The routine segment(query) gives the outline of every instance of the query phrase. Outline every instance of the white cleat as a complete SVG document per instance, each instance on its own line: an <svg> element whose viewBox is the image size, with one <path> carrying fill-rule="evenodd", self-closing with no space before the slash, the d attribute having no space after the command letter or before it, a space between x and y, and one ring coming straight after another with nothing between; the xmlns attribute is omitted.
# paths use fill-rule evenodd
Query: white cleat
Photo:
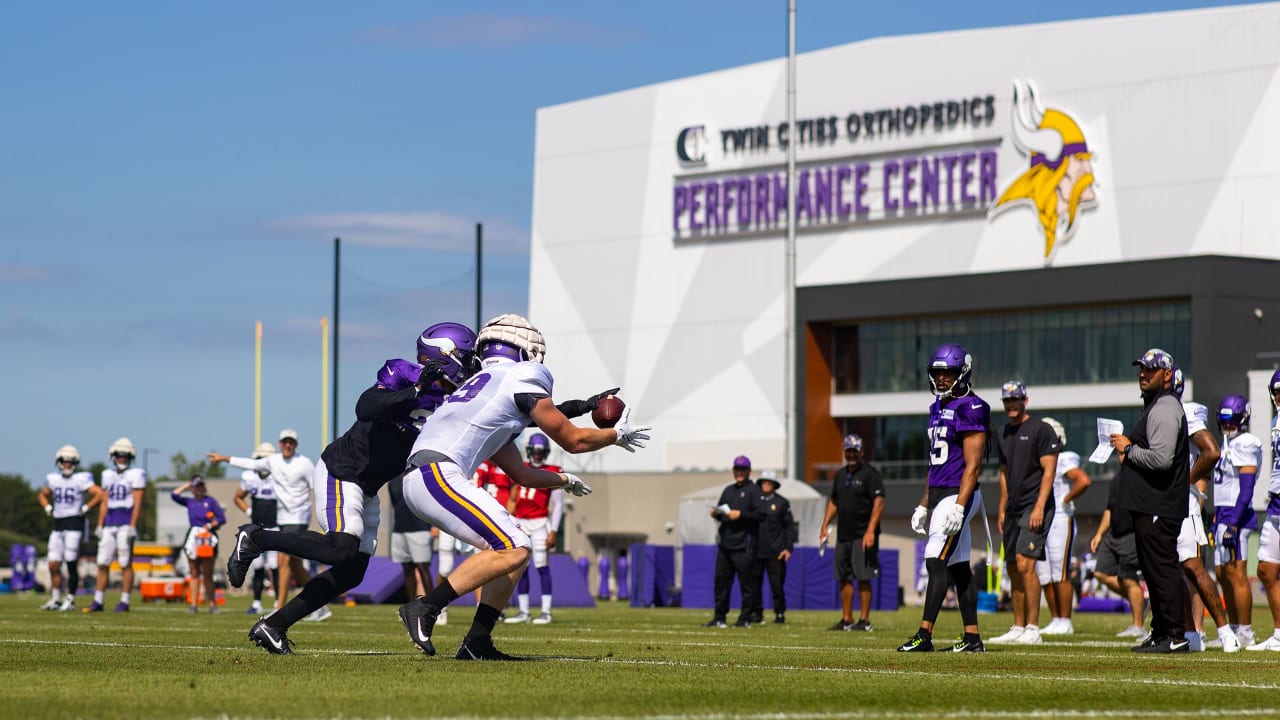
<svg viewBox="0 0 1280 720"><path fill-rule="evenodd" d="M51 599L40 606L40 610L47 611L55 611L59 610L60 600Z"/></svg>
<svg viewBox="0 0 1280 720"><path fill-rule="evenodd" d="M1071 620L1064 618L1054 618L1048 626L1040 631L1040 635L1049 635L1053 636L1060 635L1070 635L1074 634L1074 628Z"/></svg>
<svg viewBox="0 0 1280 720"><path fill-rule="evenodd" d="M537 617L532 620L532 624L542 625L549 624L553 621L550 613L542 613Z"/></svg>
<svg viewBox="0 0 1280 720"><path fill-rule="evenodd" d="M1235 631L1237 637L1239 642L1242 647L1248 647L1258 643L1255 638L1252 628L1251 627L1246 629L1242 628Z"/></svg>
<svg viewBox="0 0 1280 720"><path fill-rule="evenodd" d="M1035 625L1028 625L1018 637L1012 641L1012 644L1029 645L1041 644L1043 642L1039 627Z"/></svg>
<svg viewBox="0 0 1280 720"><path fill-rule="evenodd" d="M308 621L317 622L330 618L333 614L326 604L305 617L304 620Z"/></svg>
<svg viewBox="0 0 1280 720"><path fill-rule="evenodd" d="M448 625L448 611L447 607L441 609L437 618L435 625L439 626L443 626Z"/></svg>
<svg viewBox="0 0 1280 720"><path fill-rule="evenodd" d="M1262 641L1244 648L1248 651L1267 651L1280 652L1280 640L1273 635ZM1225 649L1225 641L1224 643L1224 651Z"/></svg>
<svg viewBox="0 0 1280 720"><path fill-rule="evenodd" d="M56 610L65 612L74 611L75 607L74 599L70 597L64 597L58 606Z"/></svg>
<svg viewBox="0 0 1280 720"><path fill-rule="evenodd" d="M1242 648L1241 642L1234 632L1228 629L1219 633L1218 643L1225 653L1234 653L1239 652Z"/></svg>
<svg viewBox="0 0 1280 720"><path fill-rule="evenodd" d="M990 639L985 642L989 644L997 645L1001 644L1012 644L1018 641L1021 636L1026 632L1027 628L1018 626L1012 626L1008 632ZM1037 641L1039 636L1037 627Z"/></svg>
<svg viewBox="0 0 1280 720"><path fill-rule="evenodd" d="M527 613L521 612L514 616L506 619L503 621L508 624L522 624L530 622L531 616Z"/></svg>
<svg viewBox="0 0 1280 720"><path fill-rule="evenodd" d="M1146 636L1147 632L1142 626L1132 625L1115 634L1115 637L1122 638L1140 638Z"/></svg>

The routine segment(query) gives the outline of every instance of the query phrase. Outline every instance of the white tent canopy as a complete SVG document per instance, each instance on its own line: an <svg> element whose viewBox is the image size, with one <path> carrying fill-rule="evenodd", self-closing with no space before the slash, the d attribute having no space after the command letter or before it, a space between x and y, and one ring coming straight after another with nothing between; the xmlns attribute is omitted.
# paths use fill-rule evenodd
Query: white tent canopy
<svg viewBox="0 0 1280 720"><path fill-rule="evenodd" d="M715 506L727 483L685 494L681 499L677 520L676 546L681 547L686 544L716 544L718 524L710 515L710 509ZM826 509L827 499L806 483L795 479L782 479L778 493L790 501L793 516L798 526L799 546L817 546L818 529Z"/></svg>

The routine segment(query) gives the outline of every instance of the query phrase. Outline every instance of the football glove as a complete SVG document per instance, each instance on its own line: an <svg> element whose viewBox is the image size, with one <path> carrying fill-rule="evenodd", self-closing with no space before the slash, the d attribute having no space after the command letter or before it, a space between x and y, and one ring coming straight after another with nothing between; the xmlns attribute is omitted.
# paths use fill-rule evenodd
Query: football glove
<svg viewBox="0 0 1280 720"><path fill-rule="evenodd" d="M133 526L128 526L126 533L127 539L130 541L136 540L138 534L137 532L137 528Z"/></svg>
<svg viewBox="0 0 1280 720"><path fill-rule="evenodd" d="M650 426L631 426L629 422L630 406L623 410L620 420L614 428L617 434L615 444L630 452L634 453L636 448L645 448L645 442L651 437L644 432L650 430Z"/></svg>
<svg viewBox="0 0 1280 720"><path fill-rule="evenodd" d="M445 361L437 359L433 359L424 364L418 376L416 384L420 393L430 388L435 381L444 377L444 368L448 365Z"/></svg>
<svg viewBox="0 0 1280 720"><path fill-rule="evenodd" d="M573 418L583 415L596 409L603 398L612 395L616 395L620 388L614 388L589 397L584 400L571 400L558 404L557 407L566 417Z"/></svg>
<svg viewBox="0 0 1280 720"><path fill-rule="evenodd" d="M954 535L960 531L964 524L965 516L965 508L958 504L953 504L944 512L942 526L943 532L947 535Z"/></svg>
<svg viewBox="0 0 1280 720"><path fill-rule="evenodd" d="M562 488L565 492L576 497L583 497L590 494L592 490L589 486L578 477L570 473L560 473L567 483Z"/></svg>
<svg viewBox="0 0 1280 720"><path fill-rule="evenodd" d="M44 510L47 516L52 516L54 509L51 503L44 506Z"/></svg>
<svg viewBox="0 0 1280 720"><path fill-rule="evenodd" d="M927 527L926 523L928 511L924 505L918 505L915 509L911 517L911 527L914 532L920 535L927 535Z"/></svg>
<svg viewBox="0 0 1280 720"><path fill-rule="evenodd" d="M103 536L104 530L103 526L97 526L94 531L94 536L99 540L101 540Z"/></svg>

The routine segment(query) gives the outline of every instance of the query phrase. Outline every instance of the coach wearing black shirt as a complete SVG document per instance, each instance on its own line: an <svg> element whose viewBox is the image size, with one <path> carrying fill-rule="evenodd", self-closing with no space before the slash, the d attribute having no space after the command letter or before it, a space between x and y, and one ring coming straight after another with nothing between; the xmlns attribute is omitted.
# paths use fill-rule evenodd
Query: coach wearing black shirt
<svg viewBox="0 0 1280 720"><path fill-rule="evenodd" d="M734 627L748 627L751 623L753 611L760 606L761 580L755 571L758 542L759 523L763 516L763 503L761 490L750 481L751 463L745 455L734 459L732 471L735 482L725 488L720 497L718 505L711 509L710 516L720 522L718 532L719 538L714 580L715 596L715 614L712 620L704 624L705 627L725 627L733 578L737 576L741 592L742 608Z"/></svg>
<svg viewBox="0 0 1280 720"><path fill-rule="evenodd" d="M884 506L884 489L880 472L863 461L863 440L856 433L844 437L843 447L846 466L837 471L819 535L819 544L825 546L828 541L829 526L834 518L837 522L837 537L834 568L837 581L840 585L842 617L830 630L871 631L869 616L872 597L871 580L879 575L878 552L880 521ZM853 579L858 581L860 619L855 623L852 617Z"/></svg>
<svg viewBox="0 0 1280 720"><path fill-rule="evenodd" d="M797 528L789 501L777 492L781 484L772 470L764 470L757 482L762 492L762 518L759 525L759 539L756 574L762 580L767 577L770 587L776 624L785 623L786 602L785 587L787 564L791 557L797 537ZM756 606L753 611L752 622L763 623L763 606ZM762 590L757 596L758 602L762 602Z"/></svg>
<svg viewBox="0 0 1280 720"><path fill-rule="evenodd" d="M1189 643L1184 636L1184 585L1178 561L1177 538L1188 510L1190 470L1186 415L1173 389L1174 359L1166 352L1154 347L1135 361L1144 407L1138 420L1127 434L1111 434L1111 444L1119 454L1120 470L1113 482L1118 486L1112 522L1124 515L1133 528L1139 563L1148 587L1152 612L1151 634L1145 642L1133 648L1136 652L1155 653L1187 652Z"/></svg>
<svg viewBox="0 0 1280 720"><path fill-rule="evenodd" d="M1012 592L1014 623L1009 632L988 641L993 644L1037 644L1041 642L1038 624L1039 618L1041 587L1035 566L1037 561L1045 558L1045 545L1056 507L1052 491L1061 445L1056 432L1038 418L1031 417L1026 411L1027 391L1022 382L1010 381L1002 386L1002 401L1009 423L1001 431L998 443L1000 460L1000 503L997 515Z"/></svg>

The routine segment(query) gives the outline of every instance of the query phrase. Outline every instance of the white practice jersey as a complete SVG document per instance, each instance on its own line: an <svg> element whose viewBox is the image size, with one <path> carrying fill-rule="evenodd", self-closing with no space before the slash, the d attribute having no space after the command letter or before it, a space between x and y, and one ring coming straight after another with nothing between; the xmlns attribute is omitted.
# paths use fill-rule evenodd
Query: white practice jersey
<svg viewBox="0 0 1280 720"><path fill-rule="evenodd" d="M1269 493L1280 495L1280 413L1277 413L1271 432L1272 459L1273 465L1269 483Z"/></svg>
<svg viewBox="0 0 1280 720"><path fill-rule="evenodd" d="M250 470L244 470L241 476L240 488L254 498L269 500L275 500L275 487L270 475L265 478L261 477L258 472Z"/></svg>
<svg viewBox="0 0 1280 720"><path fill-rule="evenodd" d="M1262 448L1261 441L1254 435L1244 432L1239 432L1232 437L1224 439L1221 450L1221 456L1214 470L1214 503L1216 507L1231 507L1235 505L1240 494L1239 468L1249 466L1257 467L1261 464Z"/></svg>
<svg viewBox="0 0 1280 720"><path fill-rule="evenodd" d="M435 451L451 459L468 477L473 475L481 463L519 435L529 424L532 401L544 397L551 397L553 380L549 371L542 363L499 360L495 362L491 362L448 397L446 402L426 421L411 451L411 456L423 450ZM521 407L517 396L524 396L527 406Z"/></svg>
<svg viewBox="0 0 1280 720"><path fill-rule="evenodd" d="M113 468L104 470L101 475L101 485L107 496L107 509L132 509L134 505L133 490L144 490L147 483L145 471L140 468L129 467L124 472L119 472Z"/></svg>
<svg viewBox="0 0 1280 720"><path fill-rule="evenodd" d="M83 471L73 473L70 477L63 477L60 472L49 473L46 478L47 485L52 494L53 518L61 518L74 517L80 515L80 509L85 501L85 494L94 483L91 473Z"/></svg>
<svg viewBox="0 0 1280 720"><path fill-rule="evenodd" d="M255 471L264 470L270 473L268 481L273 483L275 497L278 505L281 523L286 524L297 522L310 522L311 485L314 466L311 460L304 455L298 454L287 460L279 452L257 460L241 457L231 457L229 462L232 466Z"/></svg>
<svg viewBox="0 0 1280 720"><path fill-rule="evenodd" d="M1080 455L1072 451L1064 451L1058 454L1056 473L1053 484L1053 491L1056 512L1073 515L1073 509L1064 508L1063 500L1069 494L1073 482L1067 478L1067 473L1074 469L1080 468Z"/></svg>
<svg viewBox="0 0 1280 720"><path fill-rule="evenodd" d="M1185 402L1183 406L1188 428L1187 433L1188 438L1192 437L1198 432L1208 429L1208 408L1202 404L1193 402ZM1200 503L1195 491L1195 483L1192 481L1189 495L1188 512L1194 514L1199 514L1201 510ZM1194 467L1200 455L1199 446L1194 442L1188 442L1190 468Z"/></svg>

